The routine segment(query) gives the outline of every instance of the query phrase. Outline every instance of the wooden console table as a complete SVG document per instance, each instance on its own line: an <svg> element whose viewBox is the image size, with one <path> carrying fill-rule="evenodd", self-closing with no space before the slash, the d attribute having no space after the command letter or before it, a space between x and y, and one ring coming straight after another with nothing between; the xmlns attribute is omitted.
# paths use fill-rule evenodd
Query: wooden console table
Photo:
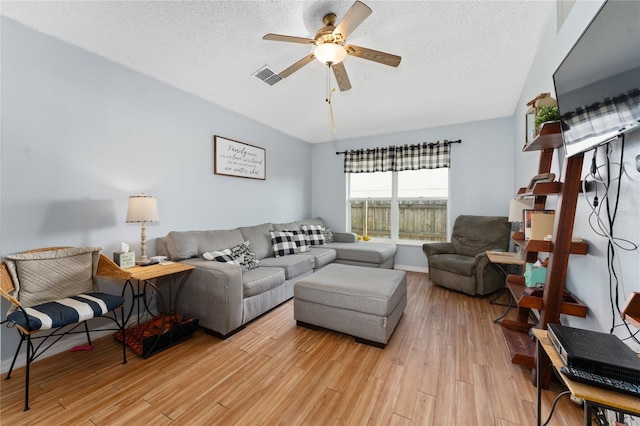
<svg viewBox="0 0 640 426"><path fill-rule="evenodd" d="M523 268L526 260L522 257L518 257L517 252L506 252L490 250L486 250L486 254L489 261L499 267L506 277L510 274L503 265L513 265ZM500 324L502 320L508 313L514 305L514 300L505 283L502 290L488 303L506 306L505 311L499 316L492 321L495 323ZM509 298L508 304L498 303L497 301L505 292Z"/></svg>
<svg viewBox="0 0 640 426"><path fill-rule="evenodd" d="M157 290L157 285L152 281L164 278L170 278L179 274L183 274L182 278L178 285L175 300L170 291L168 304L163 303L164 307L168 308L170 314L175 313L175 307L184 282L195 268L195 266L176 262L172 262L164 264L156 264L148 266L136 266L125 270L131 273L131 280L137 281L137 293L133 295L135 299L143 298L145 312L150 310L146 298L145 287L150 286ZM140 305L138 301L138 324L141 313L139 307Z"/></svg>
<svg viewBox="0 0 640 426"><path fill-rule="evenodd" d="M128 346L142 357L146 358L160 351L168 348L191 336L199 324L198 318L183 319L177 311L178 300L184 283L196 267L188 264L173 262L168 262L147 266L138 266L125 270L131 273L130 281L137 281L136 291L132 288L134 303L137 301L138 312L136 325L127 329L124 336L117 334L116 338L125 340ZM150 288L157 296L163 309L156 306L159 315L155 316L150 307L147 293ZM158 287L162 279L168 282L167 299L163 297ZM142 314L146 313L153 318L141 324L140 300L141 298L144 306ZM172 289L172 281L177 281L177 288ZM132 313L131 310L127 318L127 323Z"/></svg>
<svg viewBox="0 0 640 426"><path fill-rule="evenodd" d="M487 250L486 254L490 262L498 265L502 264L507 265L517 265L522 266L526 263L524 258L518 258L516 252L502 252L491 250Z"/></svg>
<svg viewBox="0 0 640 426"><path fill-rule="evenodd" d="M549 339L547 330L533 329L533 333L537 339L537 363L536 367L537 375L537 425L540 426L542 421L541 416L541 382L540 373L544 363L553 367L574 396L584 401L584 424L587 426L591 425L591 409L599 407L635 416L640 415L640 400L634 396L605 389L574 381L565 376L559 369L565 365Z"/></svg>

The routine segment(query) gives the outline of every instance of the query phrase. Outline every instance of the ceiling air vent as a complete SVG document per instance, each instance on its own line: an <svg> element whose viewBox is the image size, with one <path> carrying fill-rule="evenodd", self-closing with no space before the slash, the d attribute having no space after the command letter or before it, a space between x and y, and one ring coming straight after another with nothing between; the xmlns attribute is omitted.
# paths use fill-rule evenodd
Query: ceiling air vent
<svg viewBox="0 0 640 426"><path fill-rule="evenodd" d="M272 71L266 64L265 66L261 68L253 74L251 74L255 76L266 83L271 86L272 86L283 79L280 76Z"/></svg>

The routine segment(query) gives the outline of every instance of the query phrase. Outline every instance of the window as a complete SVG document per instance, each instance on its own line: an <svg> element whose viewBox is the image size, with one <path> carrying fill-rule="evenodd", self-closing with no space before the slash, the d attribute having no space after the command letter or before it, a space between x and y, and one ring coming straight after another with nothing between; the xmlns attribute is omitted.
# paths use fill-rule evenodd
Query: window
<svg viewBox="0 0 640 426"><path fill-rule="evenodd" d="M413 240L446 241L446 227L449 175L449 168L438 168L395 172L349 173L349 211L351 226L351 231L374 238L387 238L395 240Z"/></svg>

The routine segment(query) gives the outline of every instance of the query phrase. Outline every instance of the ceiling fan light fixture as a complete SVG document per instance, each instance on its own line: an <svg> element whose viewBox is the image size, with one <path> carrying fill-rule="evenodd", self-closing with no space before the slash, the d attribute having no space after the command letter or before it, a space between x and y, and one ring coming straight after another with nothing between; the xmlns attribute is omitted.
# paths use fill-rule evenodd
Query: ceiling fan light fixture
<svg viewBox="0 0 640 426"><path fill-rule="evenodd" d="M323 43L318 45L314 49L314 55L321 63L326 64L328 63L335 64L342 62L347 55L347 53L345 49L342 45L334 43Z"/></svg>

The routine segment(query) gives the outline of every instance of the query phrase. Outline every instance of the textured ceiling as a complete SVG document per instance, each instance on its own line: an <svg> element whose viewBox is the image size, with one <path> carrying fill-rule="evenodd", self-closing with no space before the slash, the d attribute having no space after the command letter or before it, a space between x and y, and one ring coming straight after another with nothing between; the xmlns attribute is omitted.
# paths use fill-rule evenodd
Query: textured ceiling
<svg viewBox="0 0 640 426"><path fill-rule="evenodd" d="M344 63L353 87L349 92L334 92L332 100L336 129L333 134L326 97L326 68L316 60L281 82L271 86L251 75L266 64L277 73L311 52L311 46L262 40L263 34L272 33L313 38L327 12L334 12L341 19L354 2L350 1L128 1L32 2L3 0L0 9L2 15L256 120L297 138L313 143L510 116L514 111L544 29L555 6L554 1L386 1L364 0L373 12L348 38L349 43L399 55L403 59L398 69L354 57L347 57Z"/></svg>

